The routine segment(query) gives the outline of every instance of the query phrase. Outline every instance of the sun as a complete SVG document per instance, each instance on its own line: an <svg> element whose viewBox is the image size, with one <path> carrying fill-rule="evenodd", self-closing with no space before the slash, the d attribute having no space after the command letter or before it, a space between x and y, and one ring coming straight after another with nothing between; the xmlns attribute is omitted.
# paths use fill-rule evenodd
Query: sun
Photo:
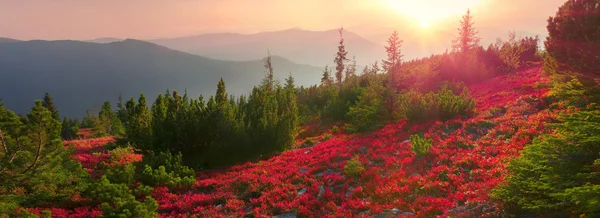
<svg viewBox="0 0 600 218"><path fill-rule="evenodd" d="M419 24L420 27L425 29L430 27L431 26L431 22L428 20L421 20L420 19Z"/></svg>

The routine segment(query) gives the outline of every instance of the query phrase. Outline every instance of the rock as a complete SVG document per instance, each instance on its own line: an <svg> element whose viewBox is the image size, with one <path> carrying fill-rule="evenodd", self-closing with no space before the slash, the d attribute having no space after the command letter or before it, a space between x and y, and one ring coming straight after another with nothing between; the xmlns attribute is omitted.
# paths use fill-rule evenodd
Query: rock
<svg viewBox="0 0 600 218"><path fill-rule="evenodd" d="M300 196L307 192L307 190L308 189L304 188L299 191L298 192L298 196Z"/></svg>
<svg viewBox="0 0 600 218"><path fill-rule="evenodd" d="M351 185L348 189L348 190L345 195L346 198L350 198L351 197L353 193L352 192L354 189L353 185L352 187Z"/></svg>
<svg viewBox="0 0 600 218"><path fill-rule="evenodd" d="M249 205L251 206L249 206L245 208L245 212L249 212L252 211L253 207L254 206Z"/></svg>
<svg viewBox="0 0 600 218"><path fill-rule="evenodd" d="M325 186L321 185L319 191L318 196L317 194L317 199L320 199L324 193L325 191L324 187Z"/></svg>
<svg viewBox="0 0 600 218"><path fill-rule="evenodd" d="M395 214L399 214L401 212L398 208L394 208L389 211Z"/></svg>
<svg viewBox="0 0 600 218"><path fill-rule="evenodd" d="M399 216L410 216L414 217L416 215L414 213L408 212L404 212Z"/></svg>
<svg viewBox="0 0 600 218"><path fill-rule="evenodd" d="M311 152L307 150L307 151L304 152L304 154L307 154Z"/></svg>
<svg viewBox="0 0 600 218"><path fill-rule="evenodd" d="M214 207L216 208L220 208L224 205L221 204L219 204Z"/></svg>
<svg viewBox="0 0 600 218"><path fill-rule="evenodd" d="M323 172L321 172L313 175L316 177L321 177L325 174Z"/></svg>
<svg viewBox="0 0 600 218"><path fill-rule="evenodd" d="M383 213L376 214L372 217L377 218L389 218L393 217L393 213L389 212L381 212Z"/></svg>
<svg viewBox="0 0 600 218"><path fill-rule="evenodd" d="M274 218L295 218L297 217L296 213L285 213L283 214L278 215L271 217Z"/></svg>
<svg viewBox="0 0 600 218"><path fill-rule="evenodd" d="M370 210L366 210L366 211L361 212L357 215L359 216L361 216L368 215L370 212Z"/></svg>
<svg viewBox="0 0 600 218"><path fill-rule="evenodd" d="M327 169L325 172L325 174L331 174L335 173L335 171L330 169Z"/></svg>
<svg viewBox="0 0 600 218"><path fill-rule="evenodd" d="M308 169L304 168L300 168L299 171L300 173L304 173L308 172Z"/></svg>
<svg viewBox="0 0 600 218"><path fill-rule="evenodd" d="M409 143L410 141L411 140L406 140L401 143Z"/></svg>

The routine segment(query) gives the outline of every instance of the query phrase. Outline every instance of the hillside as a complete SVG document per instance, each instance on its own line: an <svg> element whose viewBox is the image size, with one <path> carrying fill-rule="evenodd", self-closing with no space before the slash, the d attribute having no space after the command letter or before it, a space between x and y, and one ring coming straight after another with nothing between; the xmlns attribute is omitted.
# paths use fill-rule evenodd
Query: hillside
<svg viewBox="0 0 600 218"><path fill-rule="evenodd" d="M312 138L318 142L311 147L294 149L260 162L251 162L219 171L206 171L198 174L197 183L187 190L171 191L166 188L156 188L152 195L159 204L158 211L161 217L187 217L194 214L206 217L223 217L228 215L261 217L274 215L307 217L340 216L346 217L379 215L386 216L408 216L429 217L440 214L469 217L478 214L495 213L493 204L487 201L491 190L499 184L506 174L505 168L507 160L518 155L521 149L539 134L547 132L546 123L554 119L561 110L547 110L542 98L550 91L542 85L549 81L538 65L513 74L499 76L469 87L477 103L475 116L468 118L414 125L401 121L370 133L362 134L336 133L329 139L321 137ZM91 172L99 162L124 161L139 161L140 157L132 154L111 158L112 152L101 156L90 155L107 149L101 145L113 140L110 139L91 139L87 141L73 141L77 152L73 156ZM418 158L411 150L409 135L422 132L434 141L428 155ZM366 169L358 178L345 175L344 167L355 154ZM97 208L83 207L73 211L52 208L53 214L77 215L100 214Z"/></svg>
<svg viewBox="0 0 600 218"><path fill-rule="evenodd" d="M264 75L264 64L260 57L256 60L239 62L210 59L173 50L143 41L129 39L125 41L102 44L77 41L27 41L11 43L0 43L0 98L6 106L20 114L32 108L32 99L41 99L46 91L54 97L62 115L80 117L84 115L85 111L106 100L116 101L120 93L126 98L144 93L151 102L158 93L163 93L168 89L182 91L187 90L191 97L197 98L200 94L212 96L220 77L225 80L229 93L237 95L248 93L254 85L259 84ZM296 85L316 85L320 80L321 68L298 64L274 55L273 62L277 78L284 79L291 72L296 79ZM261 51L262 56L266 56L266 51Z"/></svg>
<svg viewBox="0 0 600 218"><path fill-rule="evenodd" d="M238 61L243 60L252 60L262 57L269 50L271 54L281 56L297 63L309 64L318 66L333 65L333 60L339 39L339 35L338 30L316 31L312 31L297 29L291 29L282 31L264 32L253 34L219 33L176 38L150 40L151 42L174 49L190 53L219 59L234 60ZM352 32L344 31L344 38L349 57L356 55L357 63L363 65L380 60L385 56L385 51L381 45L369 41Z"/></svg>

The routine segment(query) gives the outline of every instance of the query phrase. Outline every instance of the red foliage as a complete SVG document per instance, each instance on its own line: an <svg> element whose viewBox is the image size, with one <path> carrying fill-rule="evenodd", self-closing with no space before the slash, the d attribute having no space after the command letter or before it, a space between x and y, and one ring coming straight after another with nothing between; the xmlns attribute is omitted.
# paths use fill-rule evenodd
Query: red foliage
<svg viewBox="0 0 600 218"><path fill-rule="evenodd" d="M367 216L395 209L409 216L428 217L439 215L460 217L465 208L485 207L493 210L496 206L487 198L490 191L500 183L505 175L505 167L508 160L518 155L521 149L536 136L549 131L543 125L554 118L557 111L541 110L546 107L542 97L549 91L545 88L535 88L537 83L548 82L537 66L514 74L500 76L470 87L477 104L475 116L464 121L459 118L445 122L435 122L411 126L402 121L365 135L334 134L331 139L320 142L311 147L292 150L264 161L235 166L223 171L208 171L198 174L198 181L190 190L172 192L163 187L156 187L152 196L159 204L158 213L163 217L242 217L248 215L262 217L291 212L303 217L342 217ZM73 156L89 170L99 162L105 162L110 159L107 155L93 156L91 152L103 152L101 145L114 139L108 138L66 142L74 146L77 153ZM424 132L426 137L433 139L433 145L427 155L418 157L413 153L408 139L409 135ZM344 165L356 154L367 170L357 178L344 175ZM79 212L52 209L53 213L76 217ZM97 215L97 209L78 208L91 216Z"/></svg>

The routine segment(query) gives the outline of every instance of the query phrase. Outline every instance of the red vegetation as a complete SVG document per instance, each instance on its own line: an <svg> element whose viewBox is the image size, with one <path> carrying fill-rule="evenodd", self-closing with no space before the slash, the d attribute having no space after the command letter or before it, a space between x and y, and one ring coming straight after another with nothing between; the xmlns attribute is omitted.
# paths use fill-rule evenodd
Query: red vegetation
<svg viewBox="0 0 600 218"><path fill-rule="evenodd" d="M366 135L335 135L332 139L318 143L311 148L296 149L264 161L232 167L225 172L200 173L199 180L193 189L185 193L169 193L167 189L158 188L153 195L159 203L159 211L163 217L174 216L185 217L195 214L208 217L242 216L250 214L260 217L290 212L309 217L346 217L375 214L396 209L405 215L430 216L444 214L463 215L486 206L491 213L495 207L488 199L489 192L501 182L505 174L504 166L509 159L518 155L520 150L535 136L548 131L543 126L556 115L542 109L545 105L541 97L549 91L545 88L534 88L547 81L540 68L536 67L513 74L496 77L470 88L477 102L477 114L468 120L455 119L450 121L411 126L402 121ZM433 146L427 156L417 158L410 149L409 135L425 131L425 137L433 139ZM367 170L359 178L351 178L343 174L345 162L357 154Z"/></svg>
<svg viewBox="0 0 600 218"><path fill-rule="evenodd" d="M508 160L518 155L521 149L536 136L549 131L543 125L555 118L555 113L542 109L547 107L541 98L548 93L548 88L540 88L539 84L548 82L540 68L536 67L513 74L496 77L470 88L477 103L476 114L471 118L464 120L459 118L445 122L410 125L403 121L389 125L377 131L362 135L334 134L331 139L320 142L311 147L292 150L264 161L231 167L225 171L206 171L198 175L198 181L191 190L171 192L166 187L156 187L152 196L160 205L158 211L162 217L242 217L248 215L263 217L285 213L294 213L303 217L337 217L368 216L390 211L407 216L430 217L435 215L470 216L470 212L479 211L478 215L497 212L497 206L487 198L490 191L500 183L505 175L505 166ZM101 161L108 164L110 160L139 161L141 156L134 155L121 159L111 158L102 145L113 141L112 137L65 142L75 148L74 158L82 163L91 173ZM433 139L433 145L426 156L418 157L411 151L409 135L422 132L428 138ZM53 215L59 217L74 217L97 216L100 211L96 208L81 207L72 211L52 209ZM358 178L344 175L344 165L357 154L366 170ZM315 137L309 128L304 137ZM38 215L41 209L33 209Z"/></svg>

